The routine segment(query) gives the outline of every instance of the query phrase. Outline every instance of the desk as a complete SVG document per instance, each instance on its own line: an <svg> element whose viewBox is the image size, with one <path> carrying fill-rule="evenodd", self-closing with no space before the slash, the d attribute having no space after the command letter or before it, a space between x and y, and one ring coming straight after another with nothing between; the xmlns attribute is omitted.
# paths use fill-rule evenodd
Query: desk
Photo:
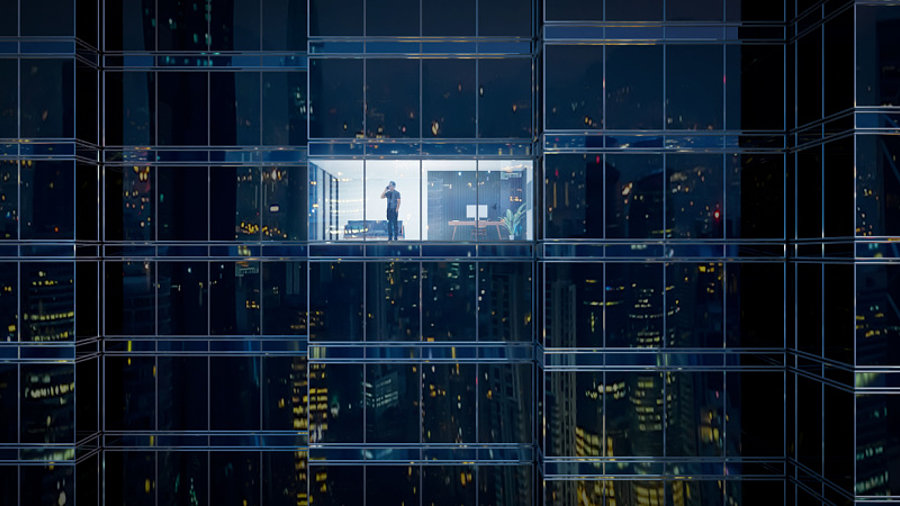
<svg viewBox="0 0 900 506"><path fill-rule="evenodd" d="M477 222L477 226L480 229L485 229L489 227L495 227L498 234L498 240L503 238L500 227L504 223L500 221L476 220L478 221L473 220L450 220L447 224L453 228L451 240L455 240L455 236L457 231L457 228L462 226L467 227L475 227Z"/></svg>

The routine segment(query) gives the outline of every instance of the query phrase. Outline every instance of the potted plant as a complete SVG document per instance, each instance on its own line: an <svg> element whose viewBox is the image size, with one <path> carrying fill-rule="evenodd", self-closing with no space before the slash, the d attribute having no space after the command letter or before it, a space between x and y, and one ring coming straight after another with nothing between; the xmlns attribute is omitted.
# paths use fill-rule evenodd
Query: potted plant
<svg viewBox="0 0 900 506"><path fill-rule="evenodd" d="M514 240L518 234L522 226L525 215L525 204L521 204L515 212L510 209L506 209L506 214L501 219L502 225L509 231L509 240Z"/></svg>

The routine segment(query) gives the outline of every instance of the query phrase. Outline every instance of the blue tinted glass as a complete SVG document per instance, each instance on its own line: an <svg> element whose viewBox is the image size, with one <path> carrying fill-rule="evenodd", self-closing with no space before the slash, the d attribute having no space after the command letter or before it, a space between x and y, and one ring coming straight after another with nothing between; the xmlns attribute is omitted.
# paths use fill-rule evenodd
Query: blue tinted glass
<svg viewBox="0 0 900 506"><path fill-rule="evenodd" d="M310 412L310 441L315 442L331 442L350 443L363 441L363 366L344 364L311 364L309 371L309 387L316 390L316 410Z"/></svg>
<svg viewBox="0 0 900 506"><path fill-rule="evenodd" d="M412 36L419 35L419 0L366 0L366 36Z"/></svg>
<svg viewBox="0 0 900 506"><path fill-rule="evenodd" d="M363 0L352 0L345 2L335 2L331 0L309 0L309 33L313 36L331 35L348 36L356 35L360 37L363 33Z"/></svg>
<svg viewBox="0 0 900 506"><path fill-rule="evenodd" d="M548 128L575 129L601 129L603 121L603 46L559 46L553 45L546 48L546 109L547 113L546 124Z"/></svg>
<svg viewBox="0 0 900 506"><path fill-rule="evenodd" d="M603 194L604 175L601 155L560 154L545 156L545 176L546 180L545 197L547 209L545 227L545 233L548 238L603 238Z"/></svg>
<svg viewBox="0 0 900 506"><path fill-rule="evenodd" d="M663 229L663 172L661 155L607 155L605 168L606 224L606 237L611 238L646 238L662 236Z"/></svg>
<svg viewBox="0 0 900 506"><path fill-rule="evenodd" d="M20 366L20 387L21 395L19 408L20 412L20 442L25 443L60 444L74 444L75 426L74 411L71 407L75 401L75 378L73 366L64 364L26 364ZM56 402L48 402L49 392L53 392Z"/></svg>
<svg viewBox="0 0 900 506"><path fill-rule="evenodd" d="M209 358L210 376L216 380L210 382L210 430L258 430L260 426L260 359L256 357L218 357Z"/></svg>
<svg viewBox="0 0 900 506"><path fill-rule="evenodd" d="M104 392L105 398L109 404L104 411L105 429L110 430L151 430L155 428L156 416L155 357L115 357L111 356L104 359L105 388Z"/></svg>
<svg viewBox="0 0 900 506"><path fill-rule="evenodd" d="M667 236L683 238L723 238L725 218L724 214L724 181L723 160L720 155L705 155L677 154L666 156L666 179L667 189L666 194Z"/></svg>
<svg viewBox="0 0 900 506"><path fill-rule="evenodd" d="M209 265L210 287L210 313L216 316L210 320L210 333L220 335L258 335L260 331L260 304L261 300L260 269L260 262L214 262Z"/></svg>
<svg viewBox="0 0 900 506"><path fill-rule="evenodd" d="M346 262L311 262L310 267L310 286L316 287L315 295L310 301L310 340L354 341L362 340L364 295L363 290L363 264ZM378 319L384 316L372 314Z"/></svg>
<svg viewBox="0 0 900 506"><path fill-rule="evenodd" d="M724 122L723 91L724 78L723 67L723 50L722 46L698 45L668 45L666 49L667 58L666 93L666 128L673 129L700 130L717 130L722 128Z"/></svg>
<svg viewBox="0 0 900 506"><path fill-rule="evenodd" d="M148 145L156 143L156 74L151 72L105 72L105 138L107 146L126 145Z"/></svg>
<svg viewBox="0 0 900 506"><path fill-rule="evenodd" d="M157 232L159 240L206 240L208 236L208 226L207 221L208 209L207 200L208 172L207 167L156 167L157 195L156 202L157 220Z"/></svg>
<svg viewBox="0 0 900 506"><path fill-rule="evenodd" d="M393 262L366 263L366 312L368 316L366 327L366 341L419 340L419 301L420 267L418 263Z"/></svg>
<svg viewBox="0 0 900 506"><path fill-rule="evenodd" d="M531 75L532 63L530 59L483 60L479 61L479 137L519 137L530 138L532 129L531 86Z"/></svg>
<svg viewBox="0 0 900 506"><path fill-rule="evenodd" d="M599 348L603 346L603 323L604 289L603 265L598 263L553 263L546 266L545 317L544 339L547 347L576 347ZM575 304L576 300L583 303Z"/></svg>
<svg viewBox="0 0 900 506"><path fill-rule="evenodd" d="M900 177L896 158L896 154L900 148L900 140L893 136L862 135L856 137L857 148L856 163L856 193L857 197L856 228L857 235L866 236L900 236Z"/></svg>
<svg viewBox="0 0 900 506"><path fill-rule="evenodd" d="M454 36L475 35L475 19L476 15L475 8L476 0L462 0L452 3L441 0L422 0L422 31L424 36Z"/></svg>
<svg viewBox="0 0 900 506"><path fill-rule="evenodd" d="M260 135L260 74L255 72L225 73L210 73L210 100L218 106L210 108L210 143L214 145L254 145L259 143Z"/></svg>
<svg viewBox="0 0 900 506"><path fill-rule="evenodd" d="M420 441L419 428L419 367L415 365L385 364L368 364L366 368L365 395L366 401L366 441L370 443L412 443Z"/></svg>
<svg viewBox="0 0 900 506"><path fill-rule="evenodd" d="M465 341L474 340L476 291L475 284L475 264L468 262L424 262L422 266L422 332L424 341Z"/></svg>
<svg viewBox="0 0 900 506"><path fill-rule="evenodd" d="M297 356L269 356L262 359L262 426L263 430L305 430L307 426L307 404L302 401L302 397L293 397L298 392L302 395L307 395L307 362L305 357Z"/></svg>
<svg viewBox="0 0 900 506"><path fill-rule="evenodd" d="M22 59L20 65L20 80L21 136L26 137L72 137L74 130L74 113L73 88L74 82L73 61L62 59Z"/></svg>
<svg viewBox="0 0 900 506"><path fill-rule="evenodd" d="M546 20L603 20L603 0L549 0L545 2L546 16Z"/></svg>
<svg viewBox="0 0 900 506"><path fill-rule="evenodd" d="M724 265L720 263L672 263L666 265L666 301L667 309L666 332L666 347L687 347L722 348L724 341L724 286L723 281Z"/></svg>
<svg viewBox="0 0 900 506"><path fill-rule="evenodd" d="M74 264L70 262L30 262L21 264L20 270L21 284L29 288L20 291L20 308L23 324L20 337L21 341L47 342L74 341L75 301L74 278Z"/></svg>
<svg viewBox="0 0 900 506"><path fill-rule="evenodd" d="M478 364L478 378L477 382L479 390L478 421L478 437L480 443L531 443L532 437L533 410L531 408L533 401L532 363L506 363L486 364Z"/></svg>
<svg viewBox="0 0 900 506"><path fill-rule="evenodd" d="M636 20L642 21L657 20L661 20L663 13L663 0L606 0L606 18L611 21Z"/></svg>
<svg viewBox="0 0 900 506"><path fill-rule="evenodd" d="M65 161L36 161L28 160L22 162L20 170L21 186L21 234L23 239L42 239L71 240L74 236L74 163Z"/></svg>
<svg viewBox="0 0 900 506"><path fill-rule="evenodd" d="M0 137L9 138L15 138L18 134L18 63L16 59L11 58L7 59L0 59Z"/></svg>
<svg viewBox="0 0 900 506"><path fill-rule="evenodd" d="M195 262L159 262L157 280L158 300L157 317L158 333L164 335L203 335L208 333L208 294L207 263Z"/></svg>
<svg viewBox="0 0 900 506"><path fill-rule="evenodd" d="M211 483L216 483L220 485L210 487L210 504L227 502L237 497L259 498L260 492L260 454L256 452L232 451L214 451L209 454Z"/></svg>
<svg viewBox="0 0 900 506"><path fill-rule="evenodd" d="M263 333L267 335L305 335L307 328L307 262L265 262L262 264L263 288L262 300L263 306Z"/></svg>
<svg viewBox="0 0 900 506"><path fill-rule="evenodd" d="M531 16L532 6L528 0L493 0L489 2L478 2L478 36L513 36L530 37L532 20Z"/></svg>
<svg viewBox="0 0 900 506"><path fill-rule="evenodd" d="M475 60L449 60L429 59L422 62L422 92L424 137L447 137L452 138L475 137Z"/></svg>
<svg viewBox="0 0 900 506"><path fill-rule="evenodd" d="M163 51L200 51L208 48L210 44L209 23L206 11L198 4L192 4L190 7L180 2L172 2L162 1L157 5L159 20L157 33L158 41L158 50Z"/></svg>
<svg viewBox="0 0 900 506"><path fill-rule="evenodd" d="M216 50L250 50L259 49L260 43L260 0L230 0L229 2L213 6L209 14L209 20L210 48ZM271 0L263 4L269 4ZM281 26L287 26L286 22Z"/></svg>
<svg viewBox="0 0 900 506"><path fill-rule="evenodd" d="M606 97L607 127L611 129L657 129L662 127L663 112L662 95L663 88L662 59L662 46L609 46L606 53ZM641 62L636 66L634 62Z"/></svg>
<svg viewBox="0 0 900 506"><path fill-rule="evenodd" d="M478 266L478 281L480 288L478 294L478 337L480 341L528 341L532 340L533 316L533 287L532 264L524 262L480 262Z"/></svg>
<svg viewBox="0 0 900 506"><path fill-rule="evenodd" d="M159 72L158 77L158 143L162 145L206 145L208 141L207 129L208 125L208 100L209 82L207 73L187 72Z"/></svg>
<svg viewBox="0 0 900 506"><path fill-rule="evenodd" d="M370 59L366 65L366 136L379 138L386 137L419 137L419 63L415 60L392 60Z"/></svg>
<svg viewBox="0 0 900 506"><path fill-rule="evenodd" d="M661 264L637 263L607 263L606 268L605 292L606 296L606 347L661 347L663 343L663 269Z"/></svg>
<svg viewBox="0 0 900 506"><path fill-rule="evenodd" d="M307 115L308 108L307 99L306 72L262 72L262 143L268 145L305 145L307 140ZM248 88L245 100L252 102L256 99L251 93L252 89Z"/></svg>
<svg viewBox="0 0 900 506"><path fill-rule="evenodd" d="M623 392L619 395L607 395L605 406L605 427L607 438L607 443L615 454L638 456L657 456L663 454L663 424L664 414L663 409L664 381L662 373L653 371L638 372L630 371L610 371L605 374L606 387L614 392Z"/></svg>
<svg viewBox="0 0 900 506"><path fill-rule="evenodd" d="M363 94L363 62L359 60L331 60L311 59L310 64L310 138L331 137L354 137L362 134Z"/></svg>
<svg viewBox="0 0 900 506"><path fill-rule="evenodd" d="M155 264L151 262L128 261L124 262L109 262L105 264L105 292L107 299L105 307L105 334L116 336L149 335L155 332Z"/></svg>

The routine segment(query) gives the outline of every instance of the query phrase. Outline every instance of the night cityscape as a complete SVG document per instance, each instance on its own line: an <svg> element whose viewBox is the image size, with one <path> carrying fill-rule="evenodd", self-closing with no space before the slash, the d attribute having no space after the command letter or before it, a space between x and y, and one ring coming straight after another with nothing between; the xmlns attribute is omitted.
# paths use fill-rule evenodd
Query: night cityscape
<svg viewBox="0 0 900 506"><path fill-rule="evenodd" d="M900 495L900 0L0 0L0 506L729 506L898 505Z"/></svg>

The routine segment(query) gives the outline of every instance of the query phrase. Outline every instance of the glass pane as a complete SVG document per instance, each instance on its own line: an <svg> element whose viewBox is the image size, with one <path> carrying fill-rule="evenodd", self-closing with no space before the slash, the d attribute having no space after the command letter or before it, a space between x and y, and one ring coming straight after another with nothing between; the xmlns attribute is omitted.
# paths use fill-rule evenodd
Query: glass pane
<svg viewBox="0 0 900 506"><path fill-rule="evenodd" d="M479 137L490 137L509 138L513 137L530 138L532 133L532 63L530 59L503 59L491 60L483 59L478 61L479 69ZM498 2L491 2L492 7Z"/></svg>
<svg viewBox="0 0 900 506"><path fill-rule="evenodd" d="M0 5L0 36L9 36L14 37L18 35L18 2L5 2Z"/></svg>
<svg viewBox="0 0 900 506"><path fill-rule="evenodd" d="M103 453L105 471L103 488L105 500L110 503L134 506L156 506L156 487L147 487L146 485L155 481L157 452L128 450L129 451L107 451Z"/></svg>
<svg viewBox="0 0 900 506"><path fill-rule="evenodd" d="M19 467L20 480L18 485L21 503L28 504L57 505L62 499L75 497L75 483L74 474L75 465L27 465Z"/></svg>
<svg viewBox="0 0 900 506"><path fill-rule="evenodd" d="M158 144L163 145L177 145L200 146L208 144L208 73L184 72L159 72L158 77Z"/></svg>
<svg viewBox="0 0 900 506"><path fill-rule="evenodd" d="M23 322L20 338L23 341L45 342L54 341L72 341L74 337L74 264L70 262L49 262L43 263L30 262L20 264L21 290L20 310Z"/></svg>
<svg viewBox="0 0 900 506"><path fill-rule="evenodd" d="M154 430L156 425L156 357L126 357L106 356L104 360L104 399L106 403L103 412L105 424L104 429L113 431L124 430Z"/></svg>
<svg viewBox="0 0 900 506"><path fill-rule="evenodd" d="M19 296L18 275L18 265L11 262L4 262L0 264L0 342L9 342L18 341L18 300Z"/></svg>
<svg viewBox="0 0 900 506"><path fill-rule="evenodd" d="M487 240L532 240L534 223L532 197L533 193L532 162L515 160L495 161L478 161L478 196L477 231L478 239Z"/></svg>
<svg viewBox="0 0 900 506"><path fill-rule="evenodd" d="M761 457L777 457L785 455L783 430L773 430L773 426L780 427L784 419L784 403L772 399L784 399L784 374L778 371L726 372L726 431L727 439L726 456Z"/></svg>
<svg viewBox="0 0 900 506"><path fill-rule="evenodd" d="M364 205L363 162L352 160L310 160L309 177L310 192L309 235L310 240L328 241L337 240L361 240L366 237L367 230L363 212Z"/></svg>
<svg viewBox="0 0 900 506"><path fill-rule="evenodd" d="M258 335L260 331L260 262L212 262L210 266L210 310L212 315L210 333L217 335Z"/></svg>
<svg viewBox="0 0 900 506"><path fill-rule="evenodd" d="M203 262L159 262L158 267L158 309L158 333L162 335L203 335L208 333L208 295L207 264Z"/></svg>
<svg viewBox="0 0 900 506"><path fill-rule="evenodd" d="M419 287L420 267L418 263L404 262L375 262L366 264L366 310L367 314L366 333L366 341L394 341L399 340L418 341L420 320L419 307Z"/></svg>
<svg viewBox="0 0 900 506"><path fill-rule="evenodd" d="M158 44L158 51L202 51L208 49L210 41L209 36L209 23L206 9L196 8L190 8L179 2L172 2L162 1L157 4L157 9L159 18L157 34Z"/></svg>
<svg viewBox="0 0 900 506"><path fill-rule="evenodd" d="M544 316L545 322L544 337L546 347L576 347L599 348L603 346L603 316L604 300L603 263L547 263L546 268L546 285Z"/></svg>
<svg viewBox="0 0 900 506"><path fill-rule="evenodd" d="M862 5L857 8L856 50L857 106L900 106L900 84L898 84L896 63L900 55L900 12L894 5Z"/></svg>
<svg viewBox="0 0 900 506"><path fill-rule="evenodd" d="M363 306L364 302L363 287L363 263L353 262L310 262L310 286L312 290L310 294L310 340L319 340L357 341L363 339Z"/></svg>
<svg viewBox="0 0 900 506"><path fill-rule="evenodd" d="M506 466L480 466L478 471L479 491L478 505L483 506L528 506L534 503L533 471L532 466L528 465Z"/></svg>
<svg viewBox="0 0 900 506"><path fill-rule="evenodd" d="M663 343L662 335L663 329L663 269L661 264L637 263L607 263L606 268L606 347L661 347Z"/></svg>
<svg viewBox="0 0 900 506"><path fill-rule="evenodd" d="M465 241L474 240L476 236L476 210L478 209L476 199L476 162L468 160L423 160L422 165L425 188L424 201L422 205L424 227L423 232L423 240L436 241Z"/></svg>
<svg viewBox="0 0 900 506"><path fill-rule="evenodd" d="M257 430L261 428L260 405L260 363L258 357L224 357L218 356L209 358L210 376L214 379L210 383L210 430Z"/></svg>
<svg viewBox="0 0 900 506"><path fill-rule="evenodd" d="M366 36L419 36L419 0L366 0Z"/></svg>
<svg viewBox="0 0 900 506"><path fill-rule="evenodd" d="M304 398L309 394L307 374L307 361L305 357L299 356L268 356L262 358L262 429L267 430L307 430L307 403ZM318 400L314 398L309 401L311 406Z"/></svg>
<svg viewBox="0 0 900 506"><path fill-rule="evenodd" d="M860 365L900 365L900 309L896 303L900 298L900 267L893 265L857 265L856 273L856 363Z"/></svg>
<svg viewBox="0 0 900 506"><path fill-rule="evenodd" d="M475 481L476 475L475 466L450 466L432 465L434 466L422 466L423 482L422 504L433 506L458 506L476 504L476 485Z"/></svg>
<svg viewBox="0 0 900 506"><path fill-rule="evenodd" d="M210 504L226 504L240 498L242 503L249 505L257 505L260 497L260 456L259 452L235 451L213 451L209 453L210 477Z"/></svg>
<svg viewBox="0 0 900 506"><path fill-rule="evenodd" d="M111 2L105 3L103 16L106 21L104 30L105 50L110 51L124 50L149 51L155 50L156 42L156 13L155 0L147 0L139 3L133 2Z"/></svg>
<svg viewBox="0 0 900 506"><path fill-rule="evenodd" d="M362 135L363 109L363 60L310 59L310 137L315 138L356 137Z"/></svg>
<svg viewBox="0 0 900 506"><path fill-rule="evenodd" d="M423 393L423 440L427 443L475 443L475 364L425 364L423 371L422 387Z"/></svg>
<svg viewBox="0 0 900 506"><path fill-rule="evenodd" d="M493 0L478 2L478 36L511 36L530 37L532 33L532 21L531 17L532 3L527 0Z"/></svg>
<svg viewBox="0 0 900 506"><path fill-rule="evenodd" d="M301 241L307 239L307 167L280 166L278 167L266 167L262 172L262 240L267 241Z"/></svg>
<svg viewBox="0 0 900 506"><path fill-rule="evenodd" d="M546 20L570 20L574 21L581 20L603 20L603 0L593 0L589 1L579 0L549 0L545 2Z"/></svg>
<svg viewBox="0 0 900 506"><path fill-rule="evenodd" d="M70 240L74 238L74 220L75 214L74 201L75 168L73 162L65 161L23 160L21 164L21 238L26 239L43 239Z"/></svg>
<svg viewBox="0 0 900 506"><path fill-rule="evenodd" d="M105 140L107 146L134 145L150 145L155 143L156 135L156 74L152 72L111 72L104 72L106 85L104 90L105 94Z"/></svg>
<svg viewBox="0 0 900 506"><path fill-rule="evenodd" d="M209 482L208 465L209 454L205 451L170 451L159 453L157 466L158 478L158 503L163 504L208 504L208 486Z"/></svg>
<svg viewBox="0 0 900 506"><path fill-rule="evenodd" d="M382 138L419 137L419 121L417 113L419 108L419 64L417 60L392 60L372 59L367 61L366 70L366 133L368 137Z"/></svg>
<svg viewBox="0 0 900 506"><path fill-rule="evenodd" d="M644 21L657 20L661 20L663 12L663 0L606 0L606 17L608 21L637 20Z"/></svg>
<svg viewBox="0 0 900 506"><path fill-rule="evenodd" d="M898 169L897 155L900 151L900 138L893 136L860 135L856 137L856 149L856 234L862 236L900 236L900 169Z"/></svg>
<svg viewBox="0 0 900 506"><path fill-rule="evenodd" d="M854 106L854 53L853 49L857 40L854 30L854 12L847 10L825 24L824 59L824 103L826 116L838 113ZM890 43L886 43L883 47L888 51L892 50L894 46ZM883 50L879 49L880 56Z"/></svg>
<svg viewBox="0 0 900 506"><path fill-rule="evenodd" d="M697 21L701 20L720 21L723 19L723 2L720 0L667 0L666 5L666 20L676 20Z"/></svg>
<svg viewBox="0 0 900 506"><path fill-rule="evenodd" d="M309 34L313 36L331 35L336 36L363 36L363 0L351 0L340 2L336 2L332 0L309 0Z"/></svg>
<svg viewBox="0 0 900 506"><path fill-rule="evenodd" d="M260 135L260 74L253 72L215 72L210 74L211 103L216 105L210 109L210 144L231 146L238 145L255 145L259 143Z"/></svg>
<svg viewBox="0 0 900 506"><path fill-rule="evenodd" d="M822 102L822 89L823 85L822 76L822 27L817 27L800 37L796 43L796 68L797 90L803 90L796 93L796 117L797 125L800 126L817 121L823 117Z"/></svg>
<svg viewBox="0 0 900 506"><path fill-rule="evenodd" d="M523 262L480 262L478 266L480 287L477 300L478 308L478 332L480 341L528 341L532 339L533 316L532 312L533 292L532 264Z"/></svg>
<svg viewBox="0 0 900 506"><path fill-rule="evenodd" d="M417 365L407 365L369 364L366 368L365 392L366 400L366 442L371 443L412 443L420 441L419 426L419 374Z"/></svg>
<svg viewBox="0 0 900 506"><path fill-rule="evenodd" d="M555 154L545 156L545 178L546 182L545 195L547 209L545 227L546 238L603 238L603 176L602 155Z"/></svg>
<svg viewBox="0 0 900 506"><path fill-rule="evenodd" d="M158 191L157 196L157 232L159 240L206 240L208 236L207 216L208 212L207 197L209 184L207 167L156 167Z"/></svg>
<svg viewBox="0 0 900 506"><path fill-rule="evenodd" d="M146 166L120 167L108 166L104 168L105 200L105 216L104 231L108 241L146 241L155 239L155 218L153 209L155 197L153 168Z"/></svg>
<svg viewBox="0 0 900 506"><path fill-rule="evenodd" d="M603 408L606 389L602 372L587 372L554 371L546 374L547 403L546 412L547 419L546 424L554 429L545 432L545 443L548 456L569 457L579 456L590 457L602 457L604 436L603 431Z"/></svg>
<svg viewBox="0 0 900 506"><path fill-rule="evenodd" d="M227 51L234 50L258 50L260 43L260 0L232 0L224 5L219 4L210 10L208 16L210 35L210 49ZM289 23L284 23L285 27Z"/></svg>
<svg viewBox="0 0 900 506"><path fill-rule="evenodd" d="M650 371L636 372L629 371L617 372L610 371L605 374L606 389L614 394L606 396L606 455L649 456L661 456L663 451L663 405L664 382L662 373Z"/></svg>
<svg viewBox="0 0 900 506"><path fill-rule="evenodd" d="M125 262L105 262L105 303L104 307L105 321L105 335L117 336L153 335L155 331L155 263L148 261L127 261Z"/></svg>
<svg viewBox="0 0 900 506"><path fill-rule="evenodd" d="M262 104L263 137L262 142L266 145L288 145L292 146L303 145L307 144L307 109L306 72L262 72L263 85Z"/></svg>
<svg viewBox="0 0 900 506"><path fill-rule="evenodd" d="M257 241L260 237L260 169L256 167L211 167L209 180L210 210L210 239L217 241Z"/></svg>
<svg viewBox="0 0 900 506"><path fill-rule="evenodd" d="M723 63L723 50L721 46L703 45L667 45L666 105L667 123L666 128L692 130L721 130L724 122L723 91L724 80Z"/></svg>
<svg viewBox="0 0 900 506"><path fill-rule="evenodd" d="M273 451L263 452L262 495L263 505L291 506L296 504L298 497L306 497L308 493L308 452L302 451Z"/></svg>
<svg viewBox="0 0 900 506"><path fill-rule="evenodd" d="M420 164L418 160L368 160L366 164L366 208L365 213L366 217L365 230L359 234L367 240L419 240L421 224L420 191Z"/></svg>
<svg viewBox="0 0 900 506"><path fill-rule="evenodd" d="M785 75L784 45L726 45L726 128L748 130L783 130L785 117L784 100L785 89L783 76Z"/></svg>
<svg viewBox="0 0 900 506"><path fill-rule="evenodd" d="M262 42L264 51L306 51L307 47L307 20L307 2L300 2L289 0L262 0L262 17L263 21Z"/></svg>
<svg viewBox="0 0 900 506"><path fill-rule="evenodd" d="M475 284L475 264L470 262L423 262L422 267L422 332L424 341L467 341L474 340L476 291Z"/></svg>
<svg viewBox="0 0 900 506"><path fill-rule="evenodd" d="M158 364L157 386L158 390L158 428L162 430L208 430L208 396L209 380L208 357L175 357L161 356L157 358Z"/></svg>
<svg viewBox="0 0 900 506"><path fill-rule="evenodd" d="M0 442L14 444L18 442L18 422L19 418L18 399L18 366L15 364L5 363L0 366L0 408L2 408L5 415L0 421ZM14 499L11 504L18 500Z"/></svg>
<svg viewBox="0 0 900 506"><path fill-rule="evenodd" d="M663 180L662 155L607 155L605 168L606 222L606 237L611 238L649 238L662 236L663 228L663 197L662 186Z"/></svg>
<svg viewBox="0 0 900 506"><path fill-rule="evenodd" d="M726 21L783 21L785 18L785 2L781 0L762 2L751 0L726 0ZM793 10L792 2L787 2L789 9Z"/></svg>
<svg viewBox="0 0 900 506"><path fill-rule="evenodd" d="M402 506L419 504L419 493L421 489L420 472L421 468L412 465L400 466L384 466L375 465L367 467L365 471L366 481L366 505L379 506L397 505Z"/></svg>
<svg viewBox="0 0 900 506"><path fill-rule="evenodd" d="M74 136L74 66L72 60L60 59L22 59L20 66L20 102L21 136L26 138L41 137L57 138Z"/></svg>
<svg viewBox="0 0 900 506"><path fill-rule="evenodd" d="M900 396L885 394L878 395L857 395L854 411L845 411L845 418L853 420L851 413L855 413L856 423L854 428L857 459L850 455L850 462L856 461L856 483L857 494L869 496L891 496L900 484L897 477L892 473L884 474L893 463L893 457L900 449L896 434L896 427L900 422L897 418L900 411ZM845 435L842 439L853 441Z"/></svg>
<svg viewBox="0 0 900 506"><path fill-rule="evenodd" d="M423 36L458 36L475 35L475 0L461 0L451 3L441 0L422 0L422 25Z"/></svg>
<svg viewBox="0 0 900 506"><path fill-rule="evenodd" d="M730 156L727 161L726 192L727 207L725 212L727 233L727 238L784 238L785 205L784 196L785 180L784 157L779 155L743 154Z"/></svg>
<svg viewBox="0 0 900 506"><path fill-rule="evenodd" d="M310 408L310 441L326 443L330 442L341 443L363 442L363 366L344 364L318 364L314 363L309 366L309 382L310 394L316 402Z"/></svg>
<svg viewBox="0 0 900 506"><path fill-rule="evenodd" d="M532 443L533 390L532 363L501 363L489 364L483 363L478 365L478 375L479 401L478 410L479 442L487 444L498 443L515 443L528 444Z"/></svg>
<svg viewBox="0 0 900 506"><path fill-rule="evenodd" d="M74 36L74 29L75 9L74 0L28 0L20 2L21 36Z"/></svg>
<svg viewBox="0 0 900 506"><path fill-rule="evenodd" d="M22 363L20 367L20 442L25 443L33 443L70 445L74 443L75 433L74 413L75 389L74 367L70 365L47 365Z"/></svg>
<svg viewBox="0 0 900 506"><path fill-rule="evenodd" d="M702 457L707 456L722 456L724 448L724 374L720 372L709 372L692 371L688 372L666 372L667 421L666 426L666 456Z"/></svg>
<svg viewBox="0 0 900 506"><path fill-rule="evenodd" d="M724 188L723 159L720 155L686 154L666 155L666 180L668 188L666 194L667 236L678 238L722 238L724 234Z"/></svg>
<svg viewBox="0 0 900 506"><path fill-rule="evenodd" d="M606 56L606 120L608 129L662 129L663 109L662 99L663 85L662 46L608 46ZM628 0L627 5L637 5L643 3ZM607 15L609 16L609 4L607 4ZM638 60L642 65L633 65Z"/></svg>
<svg viewBox="0 0 900 506"><path fill-rule="evenodd" d="M666 265L667 341L666 345L672 347L691 347L722 348L724 341L724 287L723 283L724 265L720 263L672 263Z"/></svg>
<svg viewBox="0 0 900 506"><path fill-rule="evenodd" d="M358 465L348 466L333 465L329 466L315 465L310 467L309 473L311 480L309 487L310 495L310 503L319 506L343 506L364 504L363 467Z"/></svg>
<svg viewBox="0 0 900 506"><path fill-rule="evenodd" d="M779 288L785 285L784 265L780 262L772 263L751 263L730 263L726 265L726 302L728 306L726 312L726 342L729 347L749 348L753 347L770 348L780 348L785 346L784 337L784 291Z"/></svg>
<svg viewBox="0 0 900 506"><path fill-rule="evenodd" d="M423 84L422 88L423 120L426 130L423 137L456 138L475 137L475 60L423 60L422 65Z"/></svg>
<svg viewBox="0 0 900 506"><path fill-rule="evenodd" d="M307 328L307 262L263 262L262 267L263 285L263 333L267 335L305 335ZM319 292L319 286L313 286L314 291Z"/></svg>
<svg viewBox="0 0 900 506"><path fill-rule="evenodd" d="M19 86L18 63L16 59L12 58L0 59L0 137L7 138L14 138L18 136L18 90ZM7 165L8 161L0 162L0 167ZM2 33L2 23L6 20L0 21L0 33Z"/></svg>
<svg viewBox="0 0 900 506"><path fill-rule="evenodd" d="M546 90L545 94L547 118L546 123L548 129L600 129L603 124L603 46L575 46L549 45L546 49Z"/></svg>

